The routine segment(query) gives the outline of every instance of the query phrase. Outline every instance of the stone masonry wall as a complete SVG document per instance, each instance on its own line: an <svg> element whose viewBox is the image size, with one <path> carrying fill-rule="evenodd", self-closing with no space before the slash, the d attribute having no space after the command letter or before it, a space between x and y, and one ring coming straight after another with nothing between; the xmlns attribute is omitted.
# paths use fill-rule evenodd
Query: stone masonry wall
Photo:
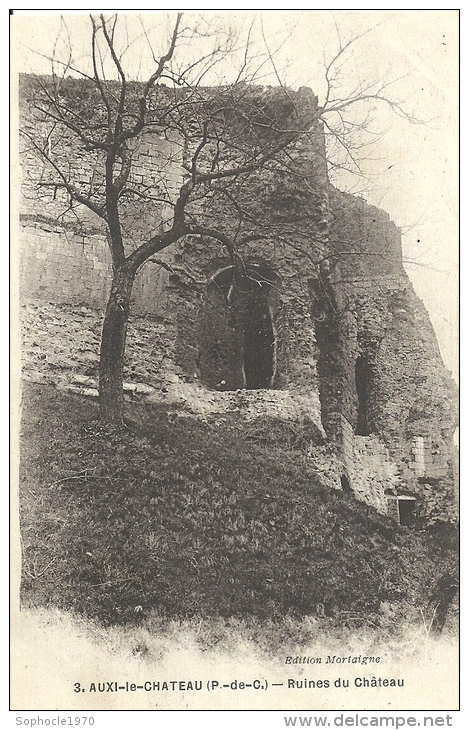
<svg viewBox="0 0 469 730"><path fill-rule="evenodd" d="M307 140L300 140L292 152L297 172L304 168L310 191L306 196L296 177L291 185L282 172L263 171L249 179L249 186L241 182L231 187L238 206L256 216L262 236L238 246L238 251L245 265L267 267L276 279L271 291L276 304L272 309L272 324L275 335L275 373L273 388L282 390L309 391L316 401L318 397L317 366L317 344L309 303L309 280L318 274L313 256L318 256L318 247L327 246L328 212L328 195L327 172L324 160L324 137L322 127L318 125L309 134ZM230 381L230 377L207 372L207 358L201 369L206 345L208 288L216 272L232 264L221 244L207 238L189 236L172 247L175 274L171 275L167 291L169 310L175 313L178 329L176 348L178 361L189 375L193 375L211 385ZM195 208L198 216L207 226L216 227L234 238L238 233L238 219L225 198L209 197ZM219 326L229 331L227 306L220 299ZM288 213L287 198L292 208Z"/></svg>
<svg viewBox="0 0 469 730"><path fill-rule="evenodd" d="M334 310L328 317L336 331L334 356L340 367L326 389L326 409L340 411L354 430L357 426L358 404L355 369L358 356L367 361L367 418L370 436L354 435L346 458L353 487L352 450L355 466L365 456L393 462L392 478L387 487L397 494L413 494L418 501L421 517L429 521L454 514L454 453L452 438L457 422L457 397L455 384L442 362L435 335L425 308L415 293L403 268L398 232L388 220L386 214L351 197L334 192L331 196L332 219L331 236L336 246L348 249L349 254L342 257L330 276L334 299ZM416 438L422 441L423 468L417 469ZM372 473L371 464L360 473ZM358 249L358 242L366 247L366 253ZM381 474L387 473L383 463Z"/></svg>
<svg viewBox="0 0 469 730"><path fill-rule="evenodd" d="M20 242L20 291L23 299L36 298L48 301L91 307L100 310L104 309L109 293L111 281L111 264L109 251L100 235L81 237L60 227L38 221L23 227Z"/></svg>
<svg viewBox="0 0 469 730"><path fill-rule="evenodd" d="M71 207L69 197L50 167L40 160L27 138L20 137L21 186L20 213L20 291L24 299L39 299L93 307L102 312L107 300L112 276L112 268L104 221L84 206ZM136 190L162 191L169 200L175 200L182 178L180 145L176 138L163 138L153 129L142 135L134 144L132 152L134 158L128 184ZM55 163L70 168L70 179L86 193L93 184L98 191L103 177L102 159L85 152L77 144L73 137L61 138L47 125L32 118L29 106L30 82L23 76L20 86L20 125L24 132L32 134L48 146ZM166 229L171 213L171 206L156 200L139 201L135 196L130 202L123 201L122 210L125 248L128 252L152 235ZM133 290L133 312L163 315L165 310L164 295L168 272L158 266L147 265L138 273Z"/></svg>
<svg viewBox="0 0 469 730"><path fill-rule="evenodd" d="M22 222L24 226L22 264L22 301L35 300L102 310L106 300L111 272L102 222L82 206L78 217L60 187L50 186L51 177L47 169L39 163L29 147L25 144L22 150ZM223 262L226 252L212 241L187 238L142 267L135 282L131 309L133 316L156 316L172 325L165 332L171 339L165 361L173 375L196 400L200 400L200 354L204 344L202 336L207 279L217 261ZM292 400L306 405L318 433L322 433L317 388L311 386L315 373L315 348L313 327L309 323L307 280L310 263L306 252L298 254L280 247L274 237L262 247L252 246L242 254L247 259L254 255L272 263L288 281L295 269L301 268L305 273L281 294L275 325L279 344L277 350L277 387L308 385L308 395L297 393ZM138 190L149 186L157 198L159 190L173 199L182 181L181 148L177 139L162 138L154 131L140 139L135 149L130 184ZM123 210L127 250L166 227L170 211L160 202L139 206L134 199ZM67 139L58 140L44 130L44 140L59 160L70 162L74 178L85 188L95 183L103 171ZM324 161L309 163L305 144L300 143L297 153L297 165L304 161L315 171L307 173L312 179L320 169L322 179L317 187L319 199L312 202L313 215L324 227L323 192L327 178ZM79 355L78 374L68 359L68 350L55 343L55 351L46 357L46 365L64 357L64 380L95 377L88 366L82 373L83 364ZM231 222L224 211L211 204L203 212L208 221L214 216L222 226ZM277 184L278 191L286 192L285 182L271 180L268 192L261 176L257 184L270 200ZM288 413L288 397L277 391L269 394L269 400L283 403ZM28 130L28 99L26 93L23 98L23 125ZM154 372L149 381L151 387L161 387L163 393L166 385L155 380ZM142 347L136 354L141 360L153 362ZM128 354L132 357L132 325L129 329ZM67 313L63 308L50 319L55 323L59 314L66 319ZM95 387L96 382L90 381L70 385ZM38 346L50 350L44 336ZM31 359L25 358L25 373L31 366ZM283 215L285 200L281 204L276 214ZM317 224L313 222L314 233L320 235ZM319 144L324 144L322 134L318 131ZM72 317L72 332L78 331ZM34 320L24 320L34 328ZM72 342L71 352L77 352ZM33 362L37 355L33 347Z"/></svg>
<svg viewBox="0 0 469 730"><path fill-rule="evenodd" d="M321 424L319 401L310 394L271 390L251 391L242 390L224 392L209 390L178 366L175 353L176 331L174 322L167 318L147 316L130 318L124 370L124 396L127 401L144 401L167 405L169 417L189 417L204 418L211 414L222 417L224 413L235 413L244 419L254 436L264 433L269 422L284 423L283 429L300 430L304 439L311 442L309 459L319 459L318 466L330 487L340 488L338 466L321 456L320 445L324 443L325 435ZM35 301L22 303L21 310L22 338L22 375L24 381L46 384L94 398L98 396L99 345L102 317L93 309L62 304Z"/></svg>
<svg viewBox="0 0 469 730"><path fill-rule="evenodd" d="M313 443L328 439L336 452L330 463L331 485L336 486L341 469L356 496L385 514L389 505L385 493L415 495L425 520L454 517L454 454L451 440L456 423L456 388L444 368L427 312L415 294L403 268L400 235L386 213L331 188L326 174L323 129L318 125L292 152L299 175L291 181L278 172L254 176L251 188L240 188L238 202L249 208L264 225L263 238L245 243L238 251L247 265L268 267L275 276L268 302L275 342L275 370L273 388L257 391L233 390L221 368L210 373L210 352L205 352L218 316L219 338L236 338L228 305L221 297L210 304L220 309L209 317L210 283L217 271L233 265L220 244L202 237L187 237L142 267L135 281L125 369L126 398L146 398L182 404L198 413L241 407L247 413L303 420L314 434ZM20 269L23 310L23 377L96 396L101 318L110 287L111 263L102 222L89 211L74 212L60 187L50 186L48 174L25 145L22 152L21 248ZM131 184L138 189L147 184L173 198L183 179L179 140L161 138L155 131L141 138L134 150ZM170 208L157 200L141 206L134 198L124 209L127 252L168 225ZM70 147L67 140L44 139L71 162L76 177L84 187L98 174L92 160ZM192 209L205 220L232 235L238 225L228 206L214 198ZM366 435L357 433L360 403L355 365L360 357L366 364ZM299 184L302 174L309 186Z"/></svg>

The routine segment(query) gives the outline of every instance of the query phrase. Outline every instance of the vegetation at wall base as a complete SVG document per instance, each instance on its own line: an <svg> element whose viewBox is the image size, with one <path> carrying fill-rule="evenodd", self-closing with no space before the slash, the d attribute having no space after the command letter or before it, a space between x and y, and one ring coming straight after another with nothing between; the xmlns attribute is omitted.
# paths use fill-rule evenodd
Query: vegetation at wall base
<svg viewBox="0 0 469 730"><path fill-rule="evenodd" d="M254 439L255 426L247 430L236 412L197 418L182 408L135 403L126 406L131 428L117 437L98 424L98 406L85 396L73 395L50 386L24 385L20 479L20 512L22 551L22 601L29 606L55 606L111 625L197 618L274 621L315 615L337 624L382 626L427 611L428 598L443 574L455 570L458 537L450 525L416 532L399 526L346 493L326 487L302 440L293 441L287 428L285 440L266 438L265 422Z"/></svg>

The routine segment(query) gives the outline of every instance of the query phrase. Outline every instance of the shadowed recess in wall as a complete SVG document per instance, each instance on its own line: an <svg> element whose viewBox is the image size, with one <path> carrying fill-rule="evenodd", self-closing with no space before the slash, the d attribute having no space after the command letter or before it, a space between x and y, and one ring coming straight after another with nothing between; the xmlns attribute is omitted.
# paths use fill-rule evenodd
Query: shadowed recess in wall
<svg viewBox="0 0 469 730"><path fill-rule="evenodd" d="M273 270L265 264L252 263L239 270L233 264L220 269L211 276L207 286L207 297L201 333L199 365L202 379L211 387L223 390L272 388L276 370L276 341L274 320L280 280Z"/></svg>
<svg viewBox="0 0 469 730"><path fill-rule="evenodd" d="M370 372L369 362L367 356L359 356L355 363L355 381L358 400L356 435L360 435L365 436L371 433L369 421L369 408Z"/></svg>

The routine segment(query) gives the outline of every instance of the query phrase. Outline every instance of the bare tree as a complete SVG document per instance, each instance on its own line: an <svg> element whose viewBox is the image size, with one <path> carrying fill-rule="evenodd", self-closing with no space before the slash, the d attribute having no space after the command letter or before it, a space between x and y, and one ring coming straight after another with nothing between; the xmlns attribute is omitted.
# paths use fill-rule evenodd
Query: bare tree
<svg viewBox="0 0 469 730"><path fill-rule="evenodd" d="M242 245L268 236L291 241L292 229L309 241L309 255L315 265L338 254L320 240L321 221L320 192L317 170L312 172L298 148L301 139L314 146L319 165L326 166L326 150L317 142L317 127L323 124L354 165L368 125L368 111L360 122L347 121L347 110L379 101L388 105L397 113L404 114L402 107L387 95L388 84L360 83L345 96L335 93L343 58L353 39L341 44L337 53L325 66L327 93L322 108L310 91L295 94L280 86L280 92L256 87L267 63L275 69L275 52L251 54L250 27L243 42L230 32L216 33L211 25L191 29L180 14L176 17L163 54L155 54L151 34L142 23L141 32L152 54L153 68L143 81L135 81L125 66L132 53L132 41L123 30L120 17L89 17L89 49L85 67L76 63L69 34L64 23L66 56L51 56L51 76L28 79L29 120L20 127L26 145L44 164L36 187L64 193L68 212L81 218L86 209L105 229L112 260L113 278L103 324L100 353L99 387L101 419L117 429L123 424L123 364L132 289L136 274L147 261L182 238L192 236L219 242L226 250L236 271L243 270ZM167 152L149 179L137 179L132 170L138 161L138 143L151 131L167 141ZM236 58L239 66L233 82L204 87L205 80L226 58ZM163 209L168 222L154 226L151 234L135 233L135 212L157 219ZM278 202L279 215L265 214L265 198L273 181L280 179L283 198ZM186 47L202 40L203 50L195 60L187 60ZM306 202L301 215L295 209L295 200ZM85 165L89 173L85 182L77 171Z"/></svg>

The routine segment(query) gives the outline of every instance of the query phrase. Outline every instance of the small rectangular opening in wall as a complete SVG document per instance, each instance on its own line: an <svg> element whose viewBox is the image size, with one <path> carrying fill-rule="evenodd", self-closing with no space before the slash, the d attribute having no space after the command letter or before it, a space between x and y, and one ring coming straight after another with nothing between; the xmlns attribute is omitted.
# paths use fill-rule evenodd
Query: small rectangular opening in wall
<svg viewBox="0 0 469 730"><path fill-rule="evenodd" d="M404 495L398 496L390 494L391 495L386 495L388 503L388 515L400 525L409 527L415 524L417 517L417 502L415 497Z"/></svg>
<svg viewBox="0 0 469 730"><path fill-rule="evenodd" d="M416 499L413 497L402 496L404 497L398 497L398 514L399 524L403 526L412 526L415 522L417 514L416 505Z"/></svg>

